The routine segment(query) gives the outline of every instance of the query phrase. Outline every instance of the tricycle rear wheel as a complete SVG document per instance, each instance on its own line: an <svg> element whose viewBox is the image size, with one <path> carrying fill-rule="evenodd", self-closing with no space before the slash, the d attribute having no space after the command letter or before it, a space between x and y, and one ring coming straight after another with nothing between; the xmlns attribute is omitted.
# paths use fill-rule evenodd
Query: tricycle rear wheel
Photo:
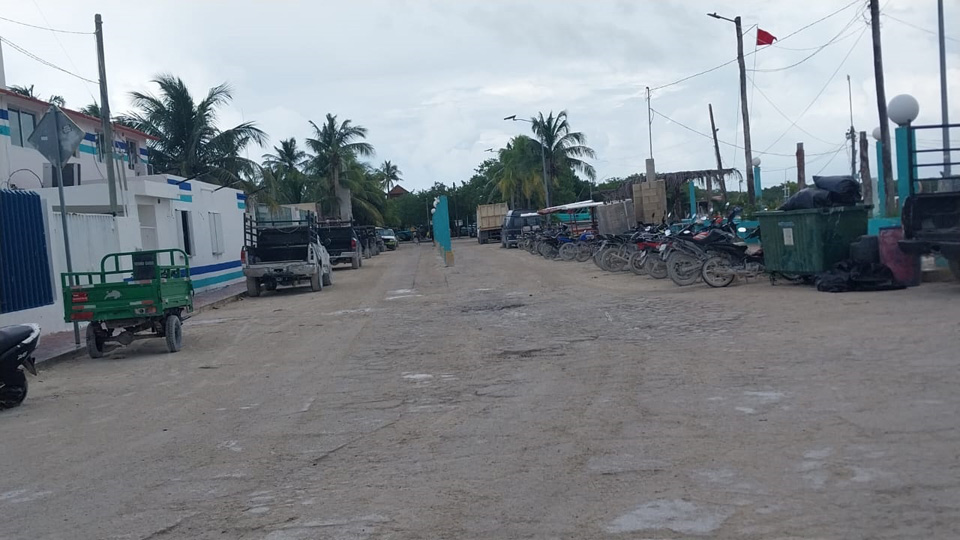
<svg viewBox="0 0 960 540"><path fill-rule="evenodd" d="M256 278L250 277L246 277L246 285L248 296L252 297L256 297L260 296L261 292L261 286L259 280Z"/></svg>
<svg viewBox="0 0 960 540"><path fill-rule="evenodd" d="M182 326L179 316L175 315L169 315L166 320L165 325L165 339L168 350L171 354L177 352L182 348Z"/></svg>
<svg viewBox="0 0 960 540"><path fill-rule="evenodd" d="M104 338L98 335L97 329L100 323L89 323L85 331L86 343L86 347L89 357L94 359L101 358L104 353Z"/></svg>
<svg viewBox="0 0 960 540"><path fill-rule="evenodd" d="M323 287L322 279L321 278L320 271L314 273L310 278L310 284L312 292L317 292L322 291Z"/></svg>

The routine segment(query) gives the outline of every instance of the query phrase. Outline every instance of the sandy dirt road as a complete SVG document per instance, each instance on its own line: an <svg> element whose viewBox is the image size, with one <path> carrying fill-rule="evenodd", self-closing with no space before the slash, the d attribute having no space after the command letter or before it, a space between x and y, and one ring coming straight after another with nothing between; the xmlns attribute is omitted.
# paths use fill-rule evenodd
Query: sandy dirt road
<svg viewBox="0 0 960 540"><path fill-rule="evenodd" d="M759 282L719 290L602 272L591 264L549 262L521 251L456 242L457 267L443 269L431 247L409 245L367 261L360 271L335 271L334 286L319 294L294 289L245 300L196 317L185 324L185 348L176 355L165 354L161 340L140 342L96 362L86 358L43 368L22 408L0 413L0 538L240 538L247 539L592 538L903 539L960 538L960 376L960 284L934 284L899 292L831 295L800 287Z"/></svg>

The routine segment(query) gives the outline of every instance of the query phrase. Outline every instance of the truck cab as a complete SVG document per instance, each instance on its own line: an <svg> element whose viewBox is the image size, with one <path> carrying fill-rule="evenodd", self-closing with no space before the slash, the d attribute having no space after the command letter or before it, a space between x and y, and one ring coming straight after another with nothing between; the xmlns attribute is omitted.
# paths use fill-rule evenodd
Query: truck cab
<svg viewBox="0 0 960 540"><path fill-rule="evenodd" d="M536 230L540 230L540 217L534 210L509 210L503 218L503 223L501 229L501 247L505 248L516 247L522 237L524 232Z"/></svg>

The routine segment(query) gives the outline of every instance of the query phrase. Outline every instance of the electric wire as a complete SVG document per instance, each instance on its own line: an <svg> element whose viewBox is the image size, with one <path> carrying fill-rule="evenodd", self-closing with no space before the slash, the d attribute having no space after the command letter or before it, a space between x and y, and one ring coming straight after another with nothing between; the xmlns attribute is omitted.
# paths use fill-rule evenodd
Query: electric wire
<svg viewBox="0 0 960 540"><path fill-rule="evenodd" d="M93 35L93 32L86 32L56 29L32 24L19 21L0 16L0 20L27 27L37 29L50 31L55 33L79 35Z"/></svg>
<svg viewBox="0 0 960 540"><path fill-rule="evenodd" d="M63 68L36 55L27 50L6 38L0 36L0 42L7 44L13 49L38 62L49 67L84 81L95 84L99 84L99 82L82 76Z"/></svg>

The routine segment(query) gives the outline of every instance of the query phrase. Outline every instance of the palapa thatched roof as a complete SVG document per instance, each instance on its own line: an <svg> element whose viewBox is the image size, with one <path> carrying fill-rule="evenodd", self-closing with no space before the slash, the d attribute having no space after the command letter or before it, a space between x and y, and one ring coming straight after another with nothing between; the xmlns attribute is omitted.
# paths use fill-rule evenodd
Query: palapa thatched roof
<svg viewBox="0 0 960 540"><path fill-rule="evenodd" d="M689 181L693 181L701 185L705 185L708 178L717 184L728 176L732 176L739 181L742 177L740 172L734 168L728 168L720 171L716 169L681 171L657 173L656 180L664 180L666 184L666 190L668 198L673 198L682 193L684 185ZM599 192L605 202L630 199L633 195L633 184L646 181L645 173L629 175L622 184L614 189Z"/></svg>

